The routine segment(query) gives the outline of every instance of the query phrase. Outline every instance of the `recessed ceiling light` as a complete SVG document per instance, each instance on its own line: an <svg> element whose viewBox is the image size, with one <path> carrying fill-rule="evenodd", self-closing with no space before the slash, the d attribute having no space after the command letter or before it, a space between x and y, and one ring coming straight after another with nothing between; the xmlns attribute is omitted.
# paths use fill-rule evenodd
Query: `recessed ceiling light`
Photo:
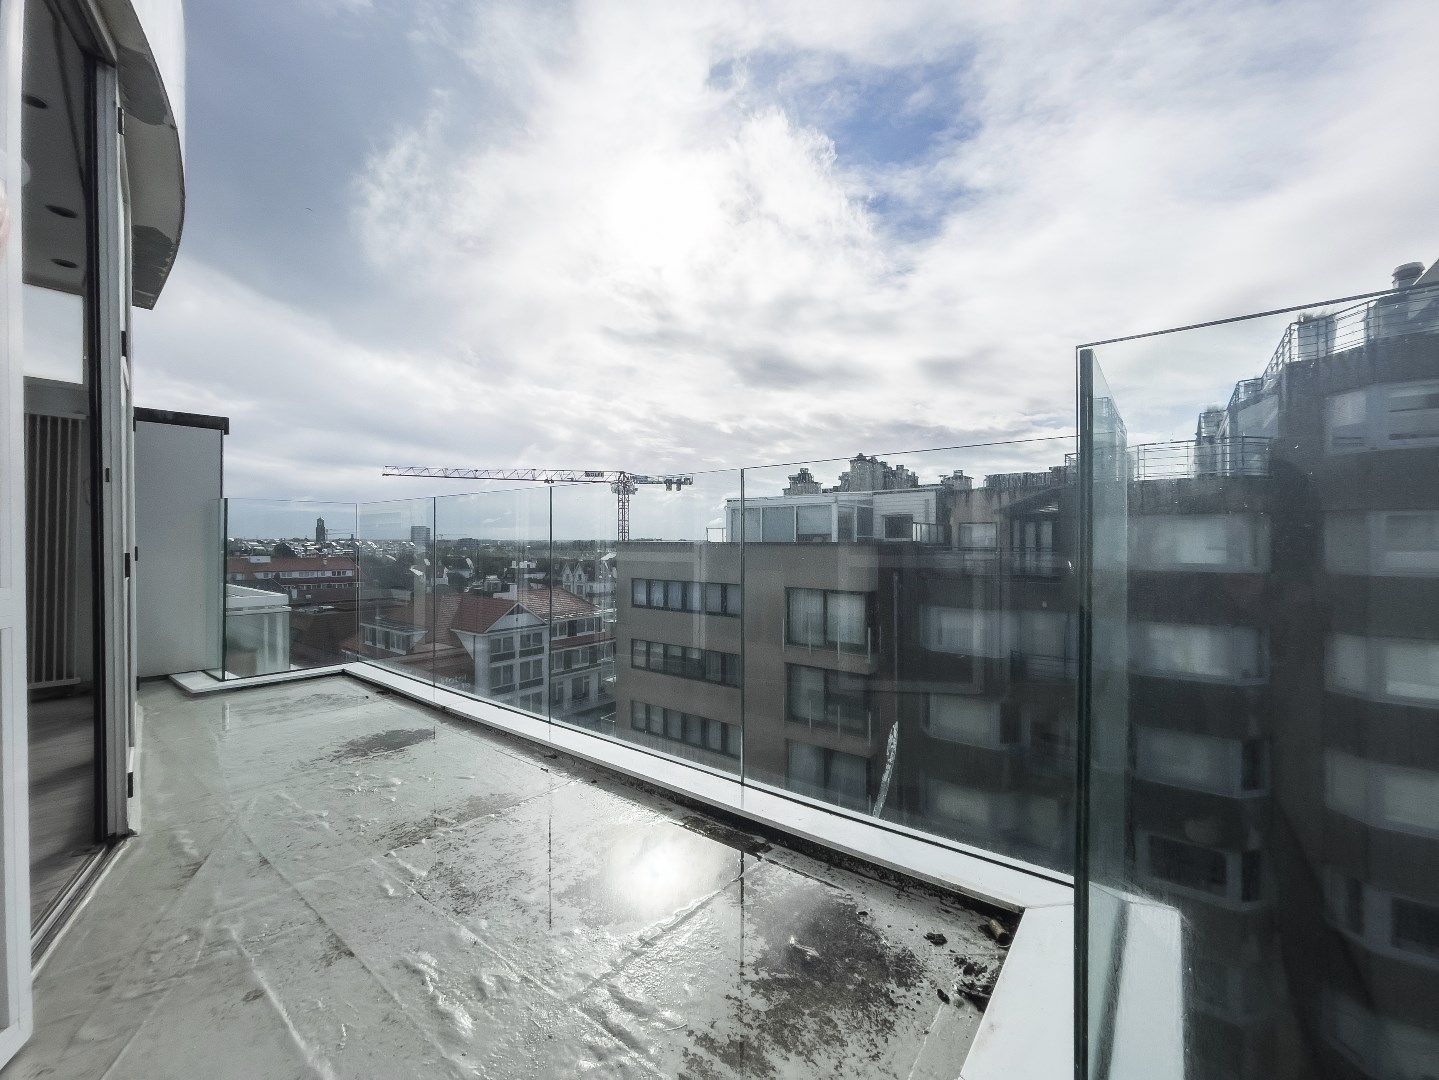
<svg viewBox="0 0 1439 1080"><path fill-rule="evenodd" d="M25 104L40 109L48 109L48 103L43 99L33 94L25 93L21 96Z"/></svg>
<svg viewBox="0 0 1439 1080"><path fill-rule="evenodd" d="M78 269L78 264L69 260L58 258L52 258L51 262L60 267L67 269Z"/></svg>
<svg viewBox="0 0 1439 1080"><path fill-rule="evenodd" d="M69 208L51 204L47 204L46 209L57 216L68 219L74 219L78 217L77 212Z"/></svg>

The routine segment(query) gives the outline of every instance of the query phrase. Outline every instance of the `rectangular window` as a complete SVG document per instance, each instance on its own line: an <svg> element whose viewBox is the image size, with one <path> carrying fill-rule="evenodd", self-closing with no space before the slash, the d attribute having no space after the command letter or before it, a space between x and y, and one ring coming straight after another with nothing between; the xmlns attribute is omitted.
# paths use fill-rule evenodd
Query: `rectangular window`
<svg viewBox="0 0 1439 1080"><path fill-rule="evenodd" d="M570 689L572 702L580 702L588 700L590 693L590 684L591 680L586 676L581 676L571 680L571 687Z"/></svg>
<svg viewBox="0 0 1439 1080"><path fill-rule="evenodd" d="M839 542L853 542L855 538L855 510L851 507L838 507L837 512L837 538Z"/></svg>
<svg viewBox="0 0 1439 1080"><path fill-rule="evenodd" d="M953 824L972 829L990 830L996 826L1005 795L981 790L931 777L926 780L926 806L928 811L936 817Z"/></svg>
<svg viewBox="0 0 1439 1080"><path fill-rule="evenodd" d="M661 738L732 757L738 757L740 752L740 739L738 729L729 724L671 709L665 709L635 701L631 706L631 727Z"/></svg>
<svg viewBox="0 0 1439 1080"><path fill-rule="evenodd" d="M1147 569L1213 569L1231 571L1253 571L1268 568L1269 519L1253 515L1181 515L1148 515L1131 519L1131 548L1135 566Z"/></svg>
<svg viewBox="0 0 1439 1080"><path fill-rule="evenodd" d="M963 523L958 526L958 543L961 550L992 550L998 547L998 524L991 522L982 523Z"/></svg>
<svg viewBox="0 0 1439 1080"><path fill-rule="evenodd" d="M999 612L970 609L924 606L920 612L920 640L925 649L935 652L974 656L997 656L1001 654L1003 646L998 624Z"/></svg>
<svg viewBox="0 0 1439 1080"><path fill-rule="evenodd" d="M1383 656L1384 685L1383 692L1389 696L1430 703L1439 702L1439 642L1390 639L1379 641Z"/></svg>
<svg viewBox="0 0 1439 1080"><path fill-rule="evenodd" d="M1377 819L1374 823L1382 827L1433 834L1439 834L1439 773L1430 771L1376 763L1371 763L1371 780L1375 785Z"/></svg>
<svg viewBox="0 0 1439 1080"><path fill-rule="evenodd" d="M1141 778L1181 788L1230 794L1261 789L1265 785L1263 745L1259 740L1242 741L1187 732L1136 725L1134 731L1135 773Z"/></svg>
<svg viewBox="0 0 1439 1080"><path fill-rule="evenodd" d="M854 651L865 651L868 645L867 594L848 592L826 592L824 596L825 602L825 641L843 650Z"/></svg>
<svg viewBox="0 0 1439 1080"><path fill-rule="evenodd" d="M715 752L721 753L725 752L725 740L726 724L711 720L704 720L704 735L706 748Z"/></svg>
<svg viewBox="0 0 1439 1080"><path fill-rule="evenodd" d="M703 723L703 718L689 714L683 714L683 738L687 744L699 747L704 746Z"/></svg>
<svg viewBox="0 0 1439 1080"><path fill-rule="evenodd" d="M685 587L685 597L684 608L687 612L698 613L703 610L703 600L704 584L700 582L686 582Z"/></svg>
<svg viewBox="0 0 1439 1080"><path fill-rule="evenodd" d="M932 693L927 696L927 708L924 721L924 729L931 737L966 745L986 747L997 747L1003 744L1001 725L1001 702L991 699L952 694Z"/></svg>
<svg viewBox="0 0 1439 1080"><path fill-rule="evenodd" d="M648 607L648 583L645 579L637 578L632 580L632 592L631 601L634 607Z"/></svg>
<svg viewBox="0 0 1439 1080"><path fill-rule="evenodd" d="M658 671L677 677L708 681L723 685L739 686L739 655L691 647L653 642L645 642L635 639L632 643L632 667L646 666L649 670Z"/></svg>
<svg viewBox="0 0 1439 1080"><path fill-rule="evenodd" d="M830 504L816 506L810 505L802 505L797 508L797 540L802 543L809 542L828 542L832 540L832 510Z"/></svg>
<svg viewBox="0 0 1439 1080"><path fill-rule="evenodd" d="M812 646L823 646L825 630L824 594L821 590L801 589L789 589L788 594L787 613L788 641L793 644Z"/></svg>
<svg viewBox="0 0 1439 1080"><path fill-rule="evenodd" d="M862 757L804 743L790 742L788 746L787 785L793 791L853 809L866 809L868 801L868 761Z"/></svg>
<svg viewBox="0 0 1439 1080"><path fill-rule="evenodd" d="M678 581L666 581L665 586L665 608L672 611L685 611L685 583Z"/></svg>
<svg viewBox="0 0 1439 1080"><path fill-rule="evenodd" d="M1367 418L1367 393L1364 388L1330 396L1326 404L1325 428L1327 449L1331 452L1362 449L1370 446Z"/></svg>
<svg viewBox="0 0 1439 1080"><path fill-rule="evenodd" d="M892 514L883 516L883 538L887 540L910 540L913 536L913 527L914 519L912 514Z"/></svg>
<svg viewBox="0 0 1439 1080"><path fill-rule="evenodd" d="M1439 907L1398 897L1392 897L1391 920L1392 943L1395 947L1439 959Z"/></svg>
<svg viewBox="0 0 1439 1080"><path fill-rule="evenodd" d="M1389 512L1382 514L1380 568L1395 572L1412 571L1432 573L1439 570L1439 512L1431 511L1414 512Z"/></svg>
<svg viewBox="0 0 1439 1080"><path fill-rule="evenodd" d="M1131 629L1131 657L1134 670L1178 677L1226 681L1255 681L1263 678L1265 673L1264 658L1259 630L1251 627L1218 626L1135 622Z"/></svg>
<svg viewBox="0 0 1439 1080"><path fill-rule="evenodd" d="M744 533L743 537L746 542L758 542L762 539L761 516L761 509L757 507L745 508L743 519Z"/></svg>
<svg viewBox="0 0 1439 1080"><path fill-rule="evenodd" d="M762 541L768 543L779 542L787 543L795 541L795 508L792 506L762 507Z"/></svg>
<svg viewBox="0 0 1439 1080"><path fill-rule="evenodd" d="M1431 381L1374 388L1385 397L1388 445L1425 445L1439 438L1439 382Z"/></svg>
<svg viewBox="0 0 1439 1080"><path fill-rule="evenodd" d="M797 665L787 665L787 716L790 721L865 736L869 735L869 682L863 676Z"/></svg>
<svg viewBox="0 0 1439 1080"><path fill-rule="evenodd" d="M1156 877L1169 883L1219 896L1226 896L1228 884L1228 867L1224 852L1160 836L1150 836L1148 843L1150 872Z"/></svg>
<svg viewBox="0 0 1439 1080"><path fill-rule="evenodd" d="M1439 641L1385 638L1367 638L1350 634L1332 634L1327 649L1327 684L1331 689L1368 697L1429 704L1439 702Z"/></svg>

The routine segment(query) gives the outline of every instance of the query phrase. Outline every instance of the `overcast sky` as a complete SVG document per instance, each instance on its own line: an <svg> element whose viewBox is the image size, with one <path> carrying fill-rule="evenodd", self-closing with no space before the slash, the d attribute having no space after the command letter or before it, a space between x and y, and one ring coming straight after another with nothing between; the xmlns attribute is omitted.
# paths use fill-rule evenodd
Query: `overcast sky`
<svg viewBox="0 0 1439 1080"><path fill-rule="evenodd" d="M229 415L228 495L354 499L430 493L416 481L379 479L385 463L698 470L1072 432L1075 343L1386 286L1396 263L1439 257L1432 81L1439 3L1221 3L689 2L552 4L460 0L190 0L188 12L187 224L178 263L155 311L136 317L138 403ZM1135 438L1186 437L1199 410L1263 367L1283 319L1208 343L1112 350L1102 358ZM943 460L972 471L1059 460L1056 443Z"/></svg>

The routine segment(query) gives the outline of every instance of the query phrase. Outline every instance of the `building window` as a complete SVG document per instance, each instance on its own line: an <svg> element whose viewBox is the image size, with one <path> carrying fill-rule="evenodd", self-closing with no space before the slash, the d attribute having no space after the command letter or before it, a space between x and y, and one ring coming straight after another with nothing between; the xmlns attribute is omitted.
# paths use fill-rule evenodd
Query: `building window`
<svg viewBox="0 0 1439 1080"><path fill-rule="evenodd" d="M1266 785L1264 745L1260 740L1241 741L1187 732L1136 725L1134 731L1135 774L1140 778L1180 788L1229 794L1261 791Z"/></svg>
<svg viewBox="0 0 1439 1080"><path fill-rule="evenodd" d="M1260 631L1251 627L1220 626L1134 622L1130 628L1131 666L1134 671L1177 678L1234 682L1262 681L1266 674L1265 652Z"/></svg>
<svg viewBox="0 0 1439 1080"><path fill-rule="evenodd" d="M587 701L590 696L591 679L587 676L580 676L571 680L570 694L571 702L576 703Z"/></svg>
<svg viewBox="0 0 1439 1080"><path fill-rule="evenodd" d="M1269 522L1266 517L1243 514L1226 515L1151 515L1133 518L1131 522L1131 548L1134 565L1142 570L1209 570L1255 572L1268 568Z"/></svg>
<svg viewBox="0 0 1439 1080"><path fill-rule="evenodd" d="M789 721L868 737L869 733L869 679L848 673L797 665L787 665L787 717Z"/></svg>
<svg viewBox="0 0 1439 1080"><path fill-rule="evenodd" d="M740 681L740 657L736 654L634 639L631 644L631 668L646 669L682 678L687 678L729 686L738 686Z"/></svg>
<svg viewBox="0 0 1439 1080"><path fill-rule="evenodd" d="M738 584L642 579L632 580L632 606L683 612L738 616L741 610L740 588Z"/></svg>
<svg viewBox="0 0 1439 1080"><path fill-rule="evenodd" d="M1391 912L1391 939L1394 947L1439 960L1439 907L1399 897L1393 897Z"/></svg>
<svg viewBox="0 0 1439 1080"><path fill-rule="evenodd" d="M887 514L882 517L883 531L883 538L887 540L908 540L913 538L914 532L914 519L912 514Z"/></svg>
<svg viewBox="0 0 1439 1080"><path fill-rule="evenodd" d="M827 503L822 505L802 505L797 508L797 541L801 543L829 542L833 539L832 516L832 504Z"/></svg>
<svg viewBox="0 0 1439 1080"><path fill-rule="evenodd" d="M857 652L868 651L869 644L868 594L804 589L788 589L787 594L787 643L812 647L828 647Z"/></svg>
<svg viewBox="0 0 1439 1080"><path fill-rule="evenodd" d="M1439 773L1363 759L1337 750L1326 752L1325 803L1333 811L1366 823L1376 828L1427 835L1439 835Z"/></svg>
<svg viewBox="0 0 1439 1080"><path fill-rule="evenodd" d="M961 523L958 527L958 545L961 550L976 551L995 550L998 545L998 524L993 522L984 522L980 523Z"/></svg>
<svg viewBox="0 0 1439 1080"><path fill-rule="evenodd" d="M778 542L788 543L796 539L795 510L794 506L762 507L761 541L769 543Z"/></svg>
<svg viewBox="0 0 1439 1080"><path fill-rule="evenodd" d="M543 660L539 659L521 660L518 666L518 677L521 684L531 683L543 679Z"/></svg>
<svg viewBox="0 0 1439 1080"><path fill-rule="evenodd" d="M1370 575L1406 575L1433 576L1439 573L1439 511L1376 511L1368 513L1338 513L1326 515L1324 523L1325 567L1332 573Z"/></svg>
<svg viewBox="0 0 1439 1080"><path fill-rule="evenodd" d="M1154 876L1171 884L1220 896L1226 895L1228 887L1228 863L1224 852L1160 836L1150 836L1149 841L1149 869Z"/></svg>
<svg viewBox="0 0 1439 1080"><path fill-rule="evenodd" d="M740 726L636 701L631 702L631 728L668 741L683 743L698 749L703 749L728 757L739 758L741 750L741 731Z"/></svg>
<svg viewBox="0 0 1439 1080"><path fill-rule="evenodd" d="M920 609L920 642L928 651L971 656L996 657L1000 655L1002 640L998 630L999 612L970 609L925 606Z"/></svg>
<svg viewBox="0 0 1439 1080"><path fill-rule="evenodd" d="M924 731L931 737L965 745L984 747L999 747L1013 740L1014 732L1006 731L1002 719L1001 701L986 698L942 693L929 693L925 698Z"/></svg>
<svg viewBox="0 0 1439 1080"><path fill-rule="evenodd" d="M790 790L818 799L852 809L864 810L868 808L868 761L863 757L805 743L790 741L788 745L787 768L787 785Z"/></svg>
<svg viewBox="0 0 1439 1080"><path fill-rule="evenodd" d="M1331 454L1390 448L1415 448L1439 445L1439 380L1376 385L1331 395L1326 402L1325 424L1327 448Z"/></svg>
<svg viewBox="0 0 1439 1080"><path fill-rule="evenodd" d="M1373 699L1408 703L1431 704L1439 703L1439 641L1390 638L1372 638L1349 634L1334 634L1329 637L1327 652L1327 684L1330 689Z"/></svg>

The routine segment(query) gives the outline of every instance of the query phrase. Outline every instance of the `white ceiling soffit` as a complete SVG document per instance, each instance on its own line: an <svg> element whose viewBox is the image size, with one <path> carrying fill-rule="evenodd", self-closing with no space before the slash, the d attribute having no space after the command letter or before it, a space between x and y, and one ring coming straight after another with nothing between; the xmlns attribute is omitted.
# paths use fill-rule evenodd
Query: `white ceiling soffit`
<svg viewBox="0 0 1439 1080"><path fill-rule="evenodd" d="M133 271L133 304L143 308L153 308L166 281L177 252L184 220L185 200L183 150L185 75L184 16L180 0L95 0L114 39L125 123L126 148L131 210Z"/></svg>

